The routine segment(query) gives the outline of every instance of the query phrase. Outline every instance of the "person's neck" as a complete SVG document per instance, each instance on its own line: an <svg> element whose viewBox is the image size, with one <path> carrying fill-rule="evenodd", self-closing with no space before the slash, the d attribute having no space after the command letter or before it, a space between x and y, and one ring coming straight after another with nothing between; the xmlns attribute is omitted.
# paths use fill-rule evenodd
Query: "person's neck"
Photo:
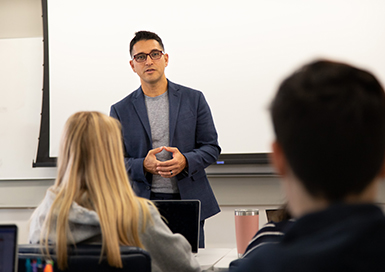
<svg viewBox="0 0 385 272"><path fill-rule="evenodd" d="M357 203L357 204L364 203L373 203L376 201L379 183L379 179L375 179L377 180L372 181L363 191L358 194L351 194L349 195L344 198L344 202L348 204L352 204Z"/></svg>
<svg viewBox="0 0 385 272"><path fill-rule="evenodd" d="M327 200L320 198L315 198L307 192L303 185L295 178L291 177L290 179L286 179L284 182L285 189L291 214L294 218L298 218L306 214L319 211L327 208L329 204Z"/></svg>
<svg viewBox="0 0 385 272"><path fill-rule="evenodd" d="M168 88L168 83L166 78L163 79L155 83L147 83L142 81L141 84L142 89L144 94L147 96L151 97L155 97L160 95L166 92Z"/></svg>
<svg viewBox="0 0 385 272"><path fill-rule="evenodd" d="M330 206L333 202L324 198L320 197L316 198L308 193L306 189L303 187L302 183L293 178L288 182L291 183L290 189L286 188L289 192L290 196L288 195L289 200L289 204L291 207L291 211L294 217L298 218L306 214L323 210ZM373 180L364 190L357 194L351 194L345 197L340 203L353 204L357 204L374 203L376 198L378 187L378 180Z"/></svg>

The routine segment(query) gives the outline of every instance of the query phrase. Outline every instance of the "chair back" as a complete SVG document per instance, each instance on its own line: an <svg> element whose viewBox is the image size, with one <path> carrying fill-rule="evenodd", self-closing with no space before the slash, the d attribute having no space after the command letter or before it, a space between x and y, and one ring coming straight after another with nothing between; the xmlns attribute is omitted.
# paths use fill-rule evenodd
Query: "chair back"
<svg viewBox="0 0 385 272"><path fill-rule="evenodd" d="M129 246L121 246L120 249L123 266L122 269L115 268L108 265L107 259L104 255L102 258L102 262L99 263L101 250L101 245L91 244L80 244L82 245L69 246L68 253L68 268L63 271L80 272L88 271L97 272L101 271L108 272L112 271L133 272L151 272L151 259L149 253L141 248ZM26 268L26 264L35 262L45 264L46 256L42 253L40 245L23 244L18 246L18 271L21 272L31 271ZM53 268L53 272L61 271L56 264L56 256L54 252L54 247L49 247L49 252L54 263Z"/></svg>

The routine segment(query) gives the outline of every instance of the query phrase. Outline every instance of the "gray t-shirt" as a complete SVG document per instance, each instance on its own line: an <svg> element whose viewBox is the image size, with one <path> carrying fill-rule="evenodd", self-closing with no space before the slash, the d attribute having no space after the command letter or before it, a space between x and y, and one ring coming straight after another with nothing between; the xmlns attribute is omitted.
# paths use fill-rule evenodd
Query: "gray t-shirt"
<svg viewBox="0 0 385 272"><path fill-rule="evenodd" d="M154 97L150 97L145 95L145 101L149 120L151 129L151 133L152 141L153 148L157 148L163 146L169 146L169 109L168 90L166 92L158 96ZM152 184L152 192L159 193L179 193L176 177L168 178L164 178L159 175L153 175ZM173 157L171 153L164 150L161 152L155 155L159 161L164 161L169 160Z"/></svg>

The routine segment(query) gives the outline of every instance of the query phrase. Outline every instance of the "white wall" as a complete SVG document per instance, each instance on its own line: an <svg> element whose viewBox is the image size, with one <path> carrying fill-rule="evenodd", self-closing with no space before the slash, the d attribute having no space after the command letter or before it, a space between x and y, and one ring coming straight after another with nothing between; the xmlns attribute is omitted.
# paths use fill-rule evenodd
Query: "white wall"
<svg viewBox="0 0 385 272"><path fill-rule="evenodd" d="M55 169L32 169L32 163L36 156L37 145L39 136L43 74L43 50L41 5L40 0L0 0L0 90L1 94L0 105L0 179L21 179L55 177Z"/></svg>

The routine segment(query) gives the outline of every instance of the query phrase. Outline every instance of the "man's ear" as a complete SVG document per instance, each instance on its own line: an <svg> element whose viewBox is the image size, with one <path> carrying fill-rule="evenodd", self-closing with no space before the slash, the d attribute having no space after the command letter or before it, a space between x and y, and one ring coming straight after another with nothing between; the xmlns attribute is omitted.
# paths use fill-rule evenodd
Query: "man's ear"
<svg viewBox="0 0 385 272"><path fill-rule="evenodd" d="M279 143L275 140L272 144L272 152L270 156L271 161L276 170L279 175L283 176L287 174L287 171L288 167L286 159L282 149Z"/></svg>
<svg viewBox="0 0 385 272"><path fill-rule="evenodd" d="M133 60L130 60L129 62L131 67L133 71L133 72L137 73L136 72L134 65Z"/></svg>
<svg viewBox="0 0 385 272"><path fill-rule="evenodd" d="M165 63L165 67L169 66L168 65L169 60L169 56L166 52L166 54L164 54Z"/></svg>

